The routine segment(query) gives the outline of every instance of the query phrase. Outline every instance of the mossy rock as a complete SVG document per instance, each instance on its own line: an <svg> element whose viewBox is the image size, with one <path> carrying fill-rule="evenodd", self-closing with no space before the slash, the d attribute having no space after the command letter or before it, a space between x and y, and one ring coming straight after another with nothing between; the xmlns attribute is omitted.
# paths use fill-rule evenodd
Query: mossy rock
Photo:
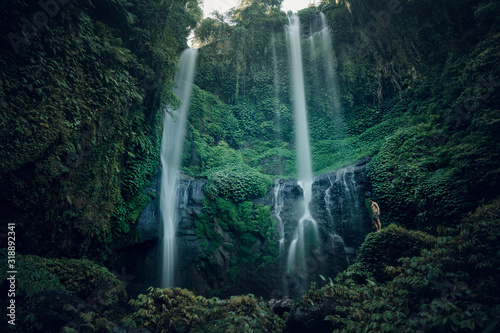
<svg viewBox="0 0 500 333"><path fill-rule="evenodd" d="M405 257L412 257L420 255L422 250L433 248L436 244L436 238L423 232L410 230L392 224L388 227L383 229L379 232L375 232L368 235L361 247L357 261L360 264L361 268L370 272L379 280L384 276L383 272L386 266L398 266L398 259Z"/></svg>
<svg viewBox="0 0 500 333"><path fill-rule="evenodd" d="M73 294L68 292L52 290L45 290L35 294L31 297L23 299L18 309L18 319L16 326L19 332L78 332L105 333L112 332L116 325L103 316L107 315L97 311L95 307Z"/></svg>
<svg viewBox="0 0 500 333"><path fill-rule="evenodd" d="M237 203L264 196L268 188L272 185L272 181L271 177L267 176L252 168L243 164L237 164L209 171L207 176L208 180L207 184L203 190L213 199L220 197L230 200Z"/></svg>
<svg viewBox="0 0 500 333"><path fill-rule="evenodd" d="M124 284L120 281L106 268L98 265L86 259L52 259L44 258L33 255L28 255L24 256L18 256L19 278L19 291L29 297L44 290L49 290L67 291L88 302L95 307L103 310L108 309L125 304L127 297Z"/></svg>

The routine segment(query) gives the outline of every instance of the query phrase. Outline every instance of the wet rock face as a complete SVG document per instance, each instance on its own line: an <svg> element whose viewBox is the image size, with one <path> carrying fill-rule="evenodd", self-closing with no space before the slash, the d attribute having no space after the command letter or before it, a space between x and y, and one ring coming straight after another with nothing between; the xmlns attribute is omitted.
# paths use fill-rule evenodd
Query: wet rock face
<svg viewBox="0 0 500 333"><path fill-rule="evenodd" d="M296 332L298 333L309 332L313 333L320 332L330 332L334 329L332 321L324 320L326 316L335 312L335 308L338 304L333 298L325 297L322 301L312 306L307 310L298 309L292 313L287 323L288 332L292 333Z"/></svg>
<svg viewBox="0 0 500 333"><path fill-rule="evenodd" d="M254 199L254 203L270 206L273 218L281 220L284 239L281 260L255 273L251 266L240 266L240 282L237 290L227 290L232 254L221 246L210 259L205 253L210 243L196 235L196 227L200 220L203 208L203 190L206 180L193 178L182 174L179 182L178 197L177 255L176 286L188 288L200 294L206 294L211 290L217 290L219 295L239 293L251 293L269 299L289 294L290 290L283 290L282 286L302 284L308 288L310 281L299 281L287 275L285 270L287 253L299 219L303 214L303 191L295 179L278 179L263 198ZM369 212L365 206L365 201L369 196L370 187L365 173L365 168L370 159L363 159L356 163L336 171L317 176L312 185L312 198L309 208L312 216L318 224L320 239L316 247L309 249L307 256L307 275L333 276L354 262L359 247L371 227ZM160 214L158 209L157 198L148 205L141 215L138 227L141 231L141 241L157 240ZM223 230L218 230L225 244L237 247L236 241ZM255 245L256 249L267 246L265 242L257 241ZM156 272L155 267L143 267L143 271ZM148 259L149 264L155 262ZM278 225L276 231L279 237Z"/></svg>
<svg viewBox="0 0 500 333"><path fill-rule="evenodd" d="M356 163L335 171L317 176L314 181L312 186L313 198L310 205L310 210L313 217L320 225L320 229L326 237L334 240L331 235L338 235L342 237L346 248L359 248L364 239L366 234L371 230L371 221L368 210L365 206L365 200L369 198L370 192L370 185L366 175L365 169L370 159L364 158Z"/></svg>
<svg viewBox="0 0 500 333"><path fill-rule="evenodd" d="M283 316L285 312L291 312L294 302L293 300L289 298L281 299L274 299L269 300L267 304L271 310L279 316L281 317Z"/></svg>
<svg viewBox="0 0 500 333"><path fill-rule="evenodd" d="M140 232L140 238L139 243L146 242L150 240L154 240L158 239L158 231L159 233L158 224L158 197L155 199L150 201L148 205L144 209L141 213L138 221L137 228ZM146 194L151 193L158 193L159 186L161 178L161 173L158 173L155 178L152 179L149 186L144 190Z"/></svg>
<svg viewBox="0 0 500 333"><path fill-rule="evenodd" d="M196 223L201 219L203 204L202 200L204 196L203 191L206 180L197 180L186 176L182 176L179 183L178 198L178 221L176 238L177 254L177 269L176 284L182 287L194 288L204 295L209 286L207 282L210 278L205 271L199 269L197 265L200 259L207 259L204 250L207 246L203 244L203 240L196 235ZM221 268L216 271L226 272L225 262L230 259L223 253L217 253L216 266ZM219 276L218 279L224 279L226 276ZM213 274L217 272L210 272Z"/></svg>

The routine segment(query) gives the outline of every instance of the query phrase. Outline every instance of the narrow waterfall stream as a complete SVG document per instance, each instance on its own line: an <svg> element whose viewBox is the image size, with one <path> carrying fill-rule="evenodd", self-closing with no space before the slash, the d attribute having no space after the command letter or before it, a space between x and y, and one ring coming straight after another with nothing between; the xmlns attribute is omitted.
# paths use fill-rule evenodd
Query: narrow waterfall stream
<svg viewBox="0 0 500 333"><path fill-rule="evenodd" d="M284 187L284 182L279 179L276 179L274 185L274 216L277 222L279 242L280 258L283 256L284 250L284 243L285 239L284 228L284 223L281 217L281 211L284 205L283 191Z"/></svg>
<svg viewBox="0 0 500 333"><path fill-rule="evenodd" d="M178 173L184 145L185 127L191 93L197 54L197 50L193 49L187 49L182 54L179 61L179 69L175 76L175 85L174 92L181 102L180 108L172 110L169 106L165 107L163 115L163 129L161 145L161 161L162 167L160 201L160 208L162 219L160 235L161 240L161 282L160 284L162 288L174 286L175 248L175 239L177 219L178 197L177 193Z"/></svg>

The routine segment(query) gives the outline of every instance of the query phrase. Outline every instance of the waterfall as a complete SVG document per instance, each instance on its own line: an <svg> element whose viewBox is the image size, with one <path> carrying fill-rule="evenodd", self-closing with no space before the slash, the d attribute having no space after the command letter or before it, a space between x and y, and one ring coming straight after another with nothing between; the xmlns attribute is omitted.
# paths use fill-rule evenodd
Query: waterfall
<svg viewBox="0 0 500 333"><path fill-rule="evenodd" d="M274 72L273 83L275 95L274 102L274 107L276 126L276 131L277 135L276 138L279 143L281 140L281 120L280 101L279 96L280 90L279 77L277 57L276 50L276 37L273 31L271 39L272 48L273 62L273 70Z"/></svg>
<svg viewBox="0 0 500 333"><path fill-rule="evenodd" d="M162 218L161 231L162 276L160 284L162 288L174 286L175 248L175 240L178 199L177 193L178 175L183 149L185 130L185 126L193 82L197 51L193 49L187 49L181 55L179 62L179 69L174 78L175 87L173 91L180 100L181 104L177 110L173 110L168 106L164 107L163 118L163 129L161 145L161 159L162 169L161 176L160 209Z"/></svg>
<svg viewBox="0 0 500 333"><path fill-rule="evenodd" d="M315 79L313 83L316 86L314 91L324 91L324 95L321 98L326 100L334 121L337 121L341 110L340 99L336 69L336 65L335 54L332 43L332 37L324 14L319 12L311 24L311 29L309 41L310 45L310 58L313 78Z"/></svg>
<svg viewBox="0 0 500 333"><path fill-rule="evenodd" d="M284 251L284 243L285 239L284 230L284 224L280 215L282 209L284 205L283 191L284 187L284 183L281 179L276 179L274 185L274 216L277 222L279 241L280 259Z"/></svg>
<svg viewBox="0 0 500 333"><path fill-rule="evenodd" d="M309 140L308 125L302 59L300 32L300 23L297 14L293 14L289 13L288 18L289 23L286 27L286 31L291 69L291 81L293 97L293 104L295 119L295 140L297 159L297 167L298 183L303 190L304 199L303 202L303 215L298 222L293 239L290 245L287 261L287 274L300 276L301 281L305 282L307 278L305 275L305 234L309 225L313 226L317 241L318 239L318 229L316 221L312 218L309 210L309 206L312 196L311 186L313 181Z"/></svg>
<svg viewBox="0 0 500 333"><path fill-rule="evenodd" d="M335 52L332 43L332 36L324 14L318 13L312 17L310 28L310 34L308 39L309 47L310 72L308 76L313 96L313 106L331 117L332 122L324 125L329 127L333 138L340 139L345 138L346 132L345 124L343 118L337 75L336 70L337 66Z"/></svg>
<svg viewBox="0 0 500 333"><path fill-rule="evenodd" d="M335 55L334 50L332 44L332 39L329 28L327 24L326 19L324 14L320 12L319 14L321 25L320 32L320 36L322 48L323 62L324 73L326 74L326 78L325 83L332 101L333 111L334 109L334 114L340 114L339 110L341 110L337 77L335 67L336 67L335 60Z"/></svg>
<svg viewBox="0 0 500 333"><path fill-rule="evenodd" d="M295 119L295 141L297 152L297 167L298 179L304 181L312 181L312 171L310 153L308 126L306 103L304 81L302 61L301 43L300 38L300 21L296 13L288 15L289 24L286 26L287 30L287 38L289 49L291 72L291 81L293 96L293 104Z"/></svg>
<svg viewBox="0 0 500 333"><path fill-rule="evenodd" d="M327 217L330 222L332 219L332 212L330 203L331 199L331 193L334 183L331 178L332 177L328 176L328 179L330 183L330 187L325 191L324 202L325 200L325 205L327 212L328 216Z"/></svg>
<svg viewBox="0 0 500 333"><path fill-rule="evenodd" d="M361 205L364 200L364 193L360 193L355 177L355 170L353 166L349 166L336 171L335 175L328 177L331 185L326 192L324 198L327 217L333 231L343 238L347 247L358 248L362 242L366 233L369 232L370 224L366 222L367 218L365 208Z"/></svg>

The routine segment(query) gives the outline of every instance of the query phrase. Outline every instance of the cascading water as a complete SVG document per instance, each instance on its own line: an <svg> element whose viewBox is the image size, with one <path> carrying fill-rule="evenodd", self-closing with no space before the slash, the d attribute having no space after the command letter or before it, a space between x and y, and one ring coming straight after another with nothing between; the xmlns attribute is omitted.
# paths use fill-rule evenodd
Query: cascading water
<svg viewBox="0 0 500 333"><path fill-rule="evenodd" d="M176 110L172 110L169 106L165 107L163 115L163 129L161 145L161 157L162 169L160 199L160 209L162 217L161 232L161 247L162 263L161 288L172 287L174 283L175 251L175 238L177 219L178 196L177 195L178 172L182 155L185 132L185 126L191 93L197 54L197 50L193 49L187 49L181 55L179 62L179 69L174 78L175 88L172 90L181 101L180 107Z"/></svg>
<svg viewBox="0 0 500 333"><path fill-rule="evenodd" d="M325 195L325 206L329 221L332 230L343 238L347 247L358 248L365 237L359 235L363 235L368 232L365 214L365 209L361 204L363 200L363 193L359 193L358 186L355 177L355 170L353 166L349 166L336 171L334 176L328 178L331 184Z"/></svg>
<svg viewBox="0 0 500 333"><path fill-rule="evenodd" d="M273 83L275 95L274 102L275 103L274 107L276 126L277 126L276 131L277 135L276 139L281 142L281 122L280 101L279 97L280 89L279 76L278 67L278 63L276 51L276 37L273 31L271 39L272 48L273 62L273 70L274 72Z"/></svg>
<svg viewBox="0 0 500 333"><path fill-rule="evenodd" d="M309 210L309 206L312 196L311 187L313 181L310 152L307 114L304 83L300 34L300 23L297 14L290 14L287 17L289 22L286 28L291 70L291 81L293 96L293 105L295 117L295 139L297 159L297 165L298 183L303 190L304 197L303 204L304 213L298 222L294 237L290 245L287 262L287 274L292 275L300 275L302 281L306 281L305 270L305 233L308 226L312 223L317 241L318 239L317 223L312 217Z"/></svg>
<svg viewBox="0 0 500 333"><path fill-rule="evenodd" d="M336 68L335 52L332 43L332 37L324 14L320 12L313 18L310 28L310 36L308 40L310 52L310 67L311 71L310 76L313 80L309 82L313 87L312 92L318 108L319 107L323 108L325 113L329 114L332 120L331 126L333 135L340 139L345 138L345 125L342 117L342 113Z"/></svg>
<svg viewBox="0 0 500 333"><path fill-rule="evenodd" d="M284 243L285 239L284 228L284 224L282 219L280 215L282 209L284 205L283 191L284 187L284 181L277 179L274 184L274 215L277 222L279 241L280 259L284 251Z"/></svg>

